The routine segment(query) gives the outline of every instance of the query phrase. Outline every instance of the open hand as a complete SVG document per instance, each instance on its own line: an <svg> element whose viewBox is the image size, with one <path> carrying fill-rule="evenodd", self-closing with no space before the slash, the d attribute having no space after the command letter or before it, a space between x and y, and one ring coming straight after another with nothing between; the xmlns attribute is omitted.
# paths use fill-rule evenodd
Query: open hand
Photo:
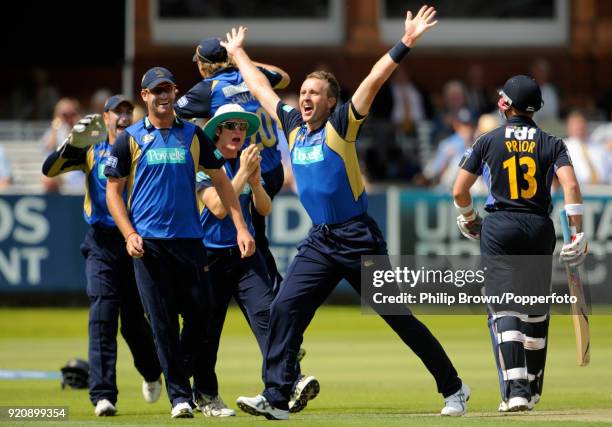
<svg viewBox="0 0 612 427"><path fill-rule="evenodd" d="M247 27L240 26L237 31L236 28L232 28L231 32L226 33L227 41L221 41L220 45L225 48L229 56L233 56L237 50L244 48L244 43L248 29Z"/></svg>
<svg viewBox="0 0 612 427"><path fill-rule="evenodd" d="M434 19L436 12L435 8L431 6L423 5L415 17L413 19L411 11L407 11L405 23L405 32L402 38L402 42L410 48L418 38L432 27L436 25L438 21Z"/></svg>

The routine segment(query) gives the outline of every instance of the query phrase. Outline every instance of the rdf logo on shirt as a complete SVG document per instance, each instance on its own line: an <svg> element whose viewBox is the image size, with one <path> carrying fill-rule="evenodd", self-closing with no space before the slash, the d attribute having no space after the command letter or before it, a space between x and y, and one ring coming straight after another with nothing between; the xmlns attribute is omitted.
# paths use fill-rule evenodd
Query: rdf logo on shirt
<svg viewBox="0 0 612 427"><path fill-rule="evenodd" d="M186 153L184 148L160 148L156 149L151 149L146 152L147 164L151 165L164 164L168 163L171 164L182 164L186 163Z"/></svg>

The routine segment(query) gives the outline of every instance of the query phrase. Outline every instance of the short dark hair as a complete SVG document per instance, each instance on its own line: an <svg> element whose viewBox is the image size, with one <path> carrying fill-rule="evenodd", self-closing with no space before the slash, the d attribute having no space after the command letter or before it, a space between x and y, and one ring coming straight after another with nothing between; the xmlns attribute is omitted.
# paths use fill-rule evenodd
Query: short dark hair
<svg viewBox="0 0 612 427"><path fill-rule="evenodd" d="M320 70L309 73L306 77L306 79L312 78L327 81L328 85L328 97L336 98L336 104L340 97L340 86L336 78L333 73L327 71ZM332 110L335 108L335 104Z"/></svg>

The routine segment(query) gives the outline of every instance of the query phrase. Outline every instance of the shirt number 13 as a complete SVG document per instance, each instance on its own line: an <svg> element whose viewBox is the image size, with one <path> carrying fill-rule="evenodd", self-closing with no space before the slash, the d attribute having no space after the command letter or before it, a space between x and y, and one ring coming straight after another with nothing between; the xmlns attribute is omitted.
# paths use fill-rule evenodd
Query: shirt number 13
<svg viewBox="0 0 612 427"><path fill-rule="evenodd" d="M527 165L527 171L523 173L523 179L528 183L528 187L526 189L520 188L520 194L521 198L528 199L532 198L537 193L537 182L534 177L536 172L536 165L533 158L524 156L519 158L519 165ZM511 199L519 199L519 189L517 179L517 167L516 156L512 156L512 157L503 162L503 168L508 170L508 174L510 194Z"/></svg>

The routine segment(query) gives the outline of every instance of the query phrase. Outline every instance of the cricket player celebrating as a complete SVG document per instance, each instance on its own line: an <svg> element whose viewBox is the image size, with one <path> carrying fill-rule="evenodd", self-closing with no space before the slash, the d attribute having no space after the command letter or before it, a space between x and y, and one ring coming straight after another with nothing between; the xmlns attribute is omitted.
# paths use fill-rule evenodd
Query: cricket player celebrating
<svg viewBox="0 0 612 427"><path fill-rule="evenodd" d="M359 169L355 146L358 132L378 91L419 37L436 24L434 8L423 6L414 18L409 11L406 16L404 33L400 41L378 61L347 103L338 106L339 84L331 73L319 71L309 74L301 86L298 111L280 101L266 78L250 60L243 47L247 28L232 29L223 45L238 68L250 90L273 119L281 123L289 144L293 170L300 199L314 224L305 240L298 247L298 253L292 262L278 294L271 306L269 334L264 364L264 392L256 397L240 397L237 402L241 409L253 415L262 415L269 419L288 419L291 388L297 377L295 362L304 332L318 308L341 280L346 279L355 290L360 293L361 255L387 255L386 243L376 223L367 213L367 198ZM461 381L441 345L424 325L408 312L403 316L382 316L403 341L418 355L436 380L438 391L444 396L445 404L441 415L458 416L465 414L469 390Z"/></svg>
<svg viewBox="0 0 612 427"><path fill-rule="evenodd" d="M202 243L203 230L199 220L195 186L196 172L205 170L210 177L237 230L237 244L243 257L254 253L255 243L247 228L230 181L220 168L225 161L199 127L175 117L173 106L177 91L173 73L162 67L153 67L145 73L141 82L141 96L147 107L147 116L128 128L116 141L104 172L108 179L107 202L110 211L125 239L127 252L134 258L134 267L138 289L153 330L157 350L172 407L171 414L173 418L193 418L191 404L192 394L201 388L200 357L199 353L204 346L205 332L208 325L208 299L209 287L205 249ZM185 354L195 354L193 368L194 383L192 392L189 381L190 372L185 363ZM179 314L183 317L184 332L179 339ZM122 196L127 184L127 206Z"/></svg>
<svg viewBox="0 0 612 427"><path fill-rule="evenodd" d="M507 81L500 92L498 107L506 120L505 124L481 136L466 153L460 164L461 168L454 184L453 195L459 215L457 222L463 236L479 241L483 261L496 258L488 272L498 290L494 293L510 292L522 278L528 277L536 287L543 284L548 290L551 279L552 254L556 243L555 232L549 215L552 208L550 191L553 177L555 173L564 191L565 207L571 225L575 228L572 242L564 245L561 252L561 260L572 265L579 265L587 254L587 242L581 227L583 208L581 194L564 141L541 130L533 120L533 115L543 104L540 88L530 76L517 75ZM519 312L495 311L489 307L489 324L500 382L502 400L498 411L524 411L533 408L542 395L549 319L548 312L528 316ZM481 174L490 189L485 208L489 213L483 222L474 207L469 190ZM544 256L546 263L542 263L542 257L531 257L540 261L521 269L507 268L498 256L535 255Z"/></svg>
<svg viewBox="0 0 612 427"><path fill-rule="evenodd" d="M116 383L117 338L118 324L121 317L121 332L134 358L134 365L144 378L142 389L145 400L152 403L158 400L161 392L161 369L155 350L151 329L145 318L135 281L132 260L125 250L125 242L108 209L106 202L106 192L107 180L103 173L105 163L117 138L132 123L133 103L121 95L115 95L106 100L103 116L93 115L83 118L75 125L63 146L48 156L43 166L43 173L50 178L71 170L83 170L86 175L84 206L84 217L90 228L81 249L86 260L87 292L90 301L89 332L90 399L95 406L95 415L100 416L115 416L118 390Z"/></svg>
<svg viewBox="0 0 612 427"><path fill-rule="evenodd" d="M204 374L203 385L195 399L198 406L206 416L223 417L236 415L234 411L226 406L218 394L218 384L215 368L221 333L230 300L233 296L243 312L254 334L261 351L264 355L271 304L273 299L272 282L268 275L264 258L258 249L251 257L243 258L236 243L236 230L222 204L209 176L201 172L198 176L199 182L199 197L204 202L201 213L201 220L204 230L204 241L207 251L212 292L212 319L201 362ZM249 145L243 149L244 140L258 131L261 122L258 115L247 112L238 104L227 104L220 107L204 128L205 133L215 144L226 160L223 168L230 179L237 195L247 224L253 233L251 202L260 215L265 217L271 213L272 203L262 184L260 151L256 145ZM295 386L289 406L292 412L298 412L307 405L304 396L320 386L315 378L302 376Z"/></svg>
<svg viewBox="0 0 612 427"><path fill-rule="evenodd" d="M248 90L240 73L228 57L218 38L209 38L199 41L193 59L203 79L186 92L176 103L175 110L180 117L189 119L193 118L210 119L221 106L228 104L238 104L248 112L256 114L262 120L259 129L245 140L245 144L256 144L261 150L261 175L263 179L263 188L272 200L283 186L284 174L278 143L280 130L274 122ZM253 205L252 210L252 219L258 251L264 258L272 281L277 290L282 278L278 272L274 258L270 251L266 234L265 219ZM273 87L278 90L287 87L290 81L288 74L280 68L271 65L257 63L258 68L264 73Z"/></svg>

